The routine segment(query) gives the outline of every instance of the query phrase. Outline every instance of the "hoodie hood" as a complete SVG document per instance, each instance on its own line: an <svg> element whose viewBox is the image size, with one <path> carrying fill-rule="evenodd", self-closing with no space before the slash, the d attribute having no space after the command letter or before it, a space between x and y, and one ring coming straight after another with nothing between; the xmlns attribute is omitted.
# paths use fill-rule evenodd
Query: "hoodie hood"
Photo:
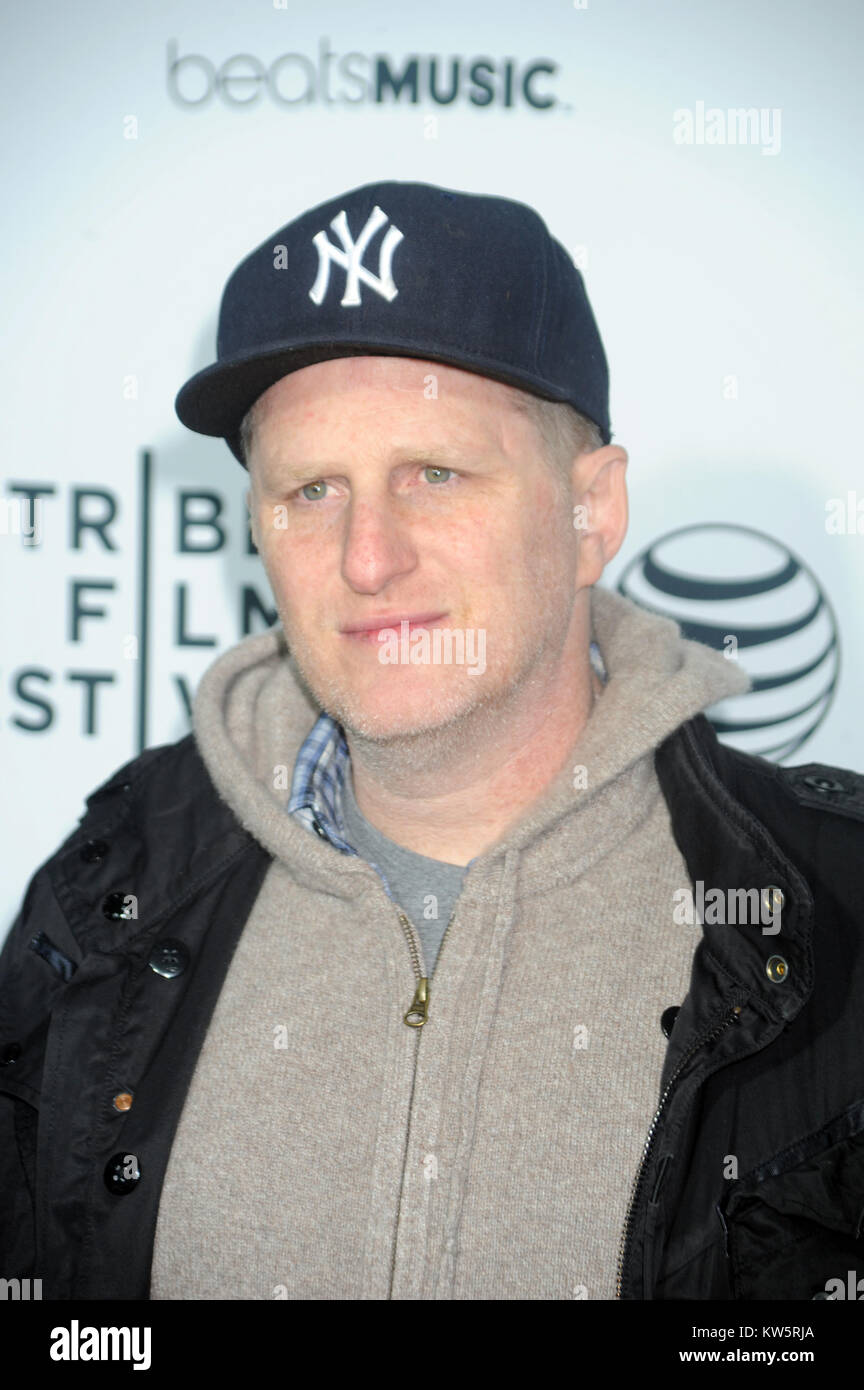
<svg viewBox="0 0 864 1390"><path fill-rule="evenodd" d="M594 586L591 592L592 639L597 643L606 675L605 684L564 768L541 795L471 867L518 850L522 891L530 891L563 875L576 877L583 866L573 854L574 817L591 805L590 822L595 831L592 855L602 849L603 833L619 838L626 827L620 818L638 816L650 789L660 794L653 765L653 750L682 723L722 700L748 691L751 682L741 667L704 644L684 639L677 622L647 611L616 592ZM193 728L198 747L219 794L250 833L301 880L324 891L349 896L361 890L370 869L355 856L341 856L285 810L297 754L321 711L303 684L286 644L281 624L262 634L248 637L216 659L201 680L193 704Z"/></svg>

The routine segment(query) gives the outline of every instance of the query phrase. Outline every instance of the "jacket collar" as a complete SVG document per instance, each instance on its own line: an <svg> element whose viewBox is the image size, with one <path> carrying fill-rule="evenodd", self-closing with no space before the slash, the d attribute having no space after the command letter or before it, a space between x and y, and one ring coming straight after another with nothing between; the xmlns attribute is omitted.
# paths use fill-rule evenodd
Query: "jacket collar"
<svg viewBox="0 0 864 1390"><path fill-rule="evenodd" d="M697 892L700 884L706 899L701 944L722 980L751 995L771 1020L788 1022L798 1013L812 991L814 899L809 885L775 840L769 827L731 791L749 786L747 767L753 759L721 744L707 719L701 714L685 722L658 747L654 762L670 815L673 833ZM734 890L757 890L760 901L760 920L737 924L729 920L745 900ZM719 889L724 920L711 920L718 913L708 906L710 889ZM761 898L767 890L776 893L771 904L783 903L773 921ZM786 814L789 808L778 803L778 812Z"/></svg>

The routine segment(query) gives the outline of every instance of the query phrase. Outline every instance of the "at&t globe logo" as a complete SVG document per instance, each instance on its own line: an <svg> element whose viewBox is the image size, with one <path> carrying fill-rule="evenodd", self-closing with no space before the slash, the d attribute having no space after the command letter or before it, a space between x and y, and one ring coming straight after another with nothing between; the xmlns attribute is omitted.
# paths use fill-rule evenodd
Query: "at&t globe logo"
<svg viewBox="0 0 864 1390"><path fill-rule="evenodd" d="M625 569L616 586L621 593L643 607L679 622L683 637L704 643L737 659L752 680L751 692L721 702L706 713L722 742L781 763L797 751L824 719L838 682L839 644L836 616L815 574L779 540L748 527L717 522L682 527L656 540Z"/></svg>

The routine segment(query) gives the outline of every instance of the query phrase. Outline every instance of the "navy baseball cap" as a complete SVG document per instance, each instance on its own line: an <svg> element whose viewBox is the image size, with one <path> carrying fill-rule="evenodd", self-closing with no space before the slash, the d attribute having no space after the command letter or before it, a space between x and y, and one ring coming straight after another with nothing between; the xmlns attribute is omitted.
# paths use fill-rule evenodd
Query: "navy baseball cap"
<svg viewBox="0 0 864 1390"><path fill-rule="evenodd" d="M504 382L546 399L569 403L597 426L604 443L610 443L607 360L579 269L536 212L525 204L502 197L467 193L422 183L387 181L357 187L309 210L268 237L237 266L224 286L219 315L216 362L189 379L176 396L175 410L182 423L197 433L224 438L234 456L243 464L239 433L241 420L260 395L283 376L315 362L354 355L395 355L439 361Z"/></svg>

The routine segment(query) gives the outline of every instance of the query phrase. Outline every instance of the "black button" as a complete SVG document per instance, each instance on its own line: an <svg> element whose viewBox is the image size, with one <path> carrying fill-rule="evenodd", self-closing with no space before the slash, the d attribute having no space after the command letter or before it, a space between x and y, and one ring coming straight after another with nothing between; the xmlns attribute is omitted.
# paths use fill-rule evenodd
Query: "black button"
<svg viewBox="0 0 864 1390"><path fill-rule="evenodd" d="M110 1158L104 1170L103 1178L106 1188L115 1195L126 1195L132 1191L138 1183L141 1176L138 1160L136 1155L124 1153L117 1153Z"/></svg>
<svg viewBox="0 0 864 1390"><path fill-rule="evenodd" d="M21 1057L22 1049L20 1043L16 1041L5 1044L0 1051L0 1066L8 1066L13 1064Z"/></svg>
<svg viewBox="0 0 864 1390"><path fill-rule="evenodd" d="M178 940L166 938L156 944L151 952L148 962L151 969L156 973L166 978L173 978L183 973L186 969L190 960L190 954L185 944Z"/></svg>
<svg viewBox="0 0 864 1390"><path fill-rule="evenodd" d="M680 1006L670 1006L662 1013L660 1022L662 1031L667 1040L670 1036L678 1014L680 1011Z"/></svg>
<svg viewBox="0 0 864 1390"><path fill-rule="evenodd" d="M105 859L109 852L110 847L106 841L95 839L91 839L85 843L80 852L80 858L84 861L90 863L98 863Z"/></svg>
<svg viewBox="0 0 864 1390"><path fill-rule="evenodd" d="M839 793L846 792L847 788L845 784L834 779L829 778L816 775L809 775L803 778L805 784L815 789L829 793Z"/></svg>
<svg viewBox="0 0 864 1390"><path fill-rule="evenodd" d="M113 892L106 897L102 904L103 915L110 920L132 920L134 915L133 908L135 904L126 904L126 898L134 895L122 892Z"/></svg>

